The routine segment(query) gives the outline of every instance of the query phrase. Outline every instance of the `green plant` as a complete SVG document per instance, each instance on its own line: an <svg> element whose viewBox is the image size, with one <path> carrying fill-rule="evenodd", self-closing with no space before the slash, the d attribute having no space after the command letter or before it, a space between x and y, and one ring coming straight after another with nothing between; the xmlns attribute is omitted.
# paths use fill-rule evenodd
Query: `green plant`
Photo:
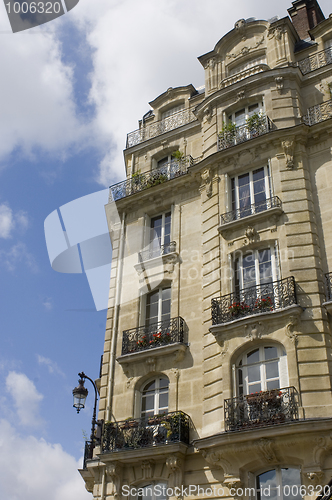
<svg viewBox="0 0 332 500"><path fill-rule="evenodd" d="M183 160L185 155L184 154L184 153L179 150L177 150L173 152L171 156L177 161L179 161L179 162Z"/></svg>
<svg viewBox="0 0 332 500"><path fill-rule="evenodd" d="M262 114L254 113L246 119L246 125L250 133L257 134L258 134L263 130L264 124L264 117Z"/></svg>
<svg viewBox="0 0 332 500"><path fill-rule="evenodd" d="M236 124L230 121L230 122L227 123L223 122L222 131L221 129L220 135L224 135L235 136L236 128Z"/></svg>

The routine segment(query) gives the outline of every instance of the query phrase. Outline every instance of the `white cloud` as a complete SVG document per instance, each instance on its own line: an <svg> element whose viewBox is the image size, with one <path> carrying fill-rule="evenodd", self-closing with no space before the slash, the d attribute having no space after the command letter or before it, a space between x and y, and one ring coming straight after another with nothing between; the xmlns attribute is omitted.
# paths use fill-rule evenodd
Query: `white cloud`
<svg viewBox="0 0 332 500"><path fill-rule="evenodd" d="M9 271L13 271L17 268L18 264L22 264L26 266L30 271L34 272L38 272L38 267L36 263L33 255L28 251L27 247L24 243L20 242L11 247L8 251L0 250L0 263Z"/></svg>
<svg viewBox="0 0 332 500"><path fill-rule="evenodd" d="M16 229L22 232L26 230L29 224L29 221L27 213L21 210L15 213L12 210L7 203L2 203L0 206L0 238L8 239L12 236L12 232Z"/></svg>
<svg viewBox="0 0 332 500"><path fill-rule="evenodd" d="M10 237L14 226L14 221L12 209L5 204L1 204L0 207L0 237L6 239Z"/></svg>
<svg viewBox="0 0 332 500"><path fill-rule="evenodd" d="M20 423L25 426L36 426L41 424L42 420L39 414L39 405L43 397L37 390L33 382L24 374L10 371L6 379L6 391L10 394L14 401L14 404Z"/></svg>
<svg viewBox="0 0 332 500"><path fill-rule="evenodd" d="M0 498L8 500L91 500L91 495L85 489L83 480L76 469L82 468L82 461L76 461L72 456L65 452L59 444L51 444L42 439L37 439L32 436L21 437L7 420L1 420L0 428Z"/></svg>
<svg viewBox="0 0 332 500"><path fill-rule="evenodd" d="M56 362L55 362L50 359L40 355L37 355L38 362L40 365L44 365L47 367L50 374L58 374L62 376L63 377L65 377L65 375L59 367Z"/></svg>
<svg viewBox="0 0 332 500"><path fill-rule="evenodd" d="M43 300L43 305L47 311L49 311L53 309L53 302L51 298L48 297Z"/></svg>

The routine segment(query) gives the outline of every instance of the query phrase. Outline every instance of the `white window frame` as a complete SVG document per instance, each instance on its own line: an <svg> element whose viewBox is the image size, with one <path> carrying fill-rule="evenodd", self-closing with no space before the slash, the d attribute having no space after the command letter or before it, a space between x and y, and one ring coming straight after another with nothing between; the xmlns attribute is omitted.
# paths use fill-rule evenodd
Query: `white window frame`
<svg viewBox="0 0 332 500"><path fill-rule="evenodd" d="M270 244L265 247L251 250L250 252L244 253L241 252L240 255L235 254L233 261L233 268L236 272L235 265L235 258L238 259L238 264L240 272L239 273L240 277L239 284L239 290L244 290L243 271L243 257L251 253L255 260L255 278L256 286L259 286L261 283L261 279L259 265L259 252L269 249L270 250L271 260L272 278L272 282L278 281L280 279L280 275L278 259L278 251L276 243Z"/></svg>
<svg viewBox="0 0 332 500"><path fill-rule="evenodd" d="M258 107L258 114L265 114L264 103L263 99L259 99L261 100L255 102L249 103L244 106L240 108L236 108L235 110L230 113L227 113L227 117L228 121L236 124L235 115L241 111L244 110L245 118L246 121L253 113L249 113L249 108L255 105L259 106ZM241 125L236 125L239 126L245 126L245 123Z"/></svg>
<svg viewBox="0 0 332 500"><path fill-rule="evenodd" d="M177 105L170 108L169 108L161 113L161 120L164 120L169 117L185 109L185 104L186 103L182 102L178 104Z"/></svg>
<svg viewBox="0 0 332 500"><path fill-rule="evenodd" d="M249 389L250 387L248 379L248 367L256 365L260 365L260 376L261 390L264 391L269 390L267 389L266 368L266 364L278 361L278 367L279 377L278 375L280 389L288 387L289 383L288 375L287 358L285 350L281 345L266 343L252 348L241 355L236 364L236 379L235 383L236 387L236 395L240 396L239 370L242 369L243 384L242 382L243 390L243 395L247 395L250 394ZM272 358L268 360L264 360L264 347L273 347L277 348L277 358ZM259 349L259 361L254 363L246 364L246 356L256 349ZM241 361L243 365L240 365Z"/></svg>
<svg viewBox="0 0 332 500"><path fill-rule="evenodd" d="M146 220L148 227L148 238L147 245L152 251L153 247L153 242L158 238L154 237L153 238L152 229L152 223L153 219L155 219L161 216L162 217L161 230L160 247L164 245L165 245L165 235L166 217L169 213L170 215L170 231L169 235L170 239L170 243L172 240L172 228L173 212L172 207L171 209L165 212L155 215L152 217L147 217Z"/></svg>
<svg viewBox="0 0 332 500"><path fill-rule="evenodd" d="M240 209L239 194L239 178L243 175L249 174L249 186L250 206L254 205L255 202L254 193L253 172L259 170L260 168L264 168L264 175L265 191L266 201L272 197L272 190L270 173L270 169L268 164L262 167L258 167L248 172L245 172L236 176L230 178L230 187L229 191L230 195L230 205L232 209L238 210ZM234 179L234 191L235 199L233 200L232 180ZM252 213L254 213L254 207L252 207Z"/></svg>
<svg viewBox="0 0 332 500"><path fill-rule="evenodd" d="M147 315L148 299L148 295L153 293L158 292L159 295L158 300L158 318L156 322L160 323L162 320L162 291L166 289L170 289L171 294L172 292L171 285L167 286L160 286L160 287L153 290L147 294L146 293L145 302L145 323L147 323L147 319L148 319ZM170 320L171 318L171 307L170 309Z"/></svg>
<svg viewBox="0 0 332 500"><path fill-rule="evenodd" d="M144 410L144 412L142 408L143 404L143 395L145 387L152 382L155 382L154 398L154 402L153 415L157 415L161 413L168 413L169 404L165 407L161 408L159 403L161 391L165 392L165 388L160 388L160 380L167 380L168 384L167 389L168 401L169 403L169 381L167 377L163 376L158 376L160 377L155 377L147 381L144 385L141 390L141 403L140 412L141 418L144 418L147 411L149 412L153 410Z"/></svg>

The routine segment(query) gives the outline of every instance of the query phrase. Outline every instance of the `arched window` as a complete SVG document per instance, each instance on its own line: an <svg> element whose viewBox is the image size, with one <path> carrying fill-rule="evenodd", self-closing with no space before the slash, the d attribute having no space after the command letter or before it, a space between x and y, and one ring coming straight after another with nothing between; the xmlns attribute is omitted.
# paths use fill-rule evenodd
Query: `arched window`
<svg viewBox="0 0 332 500"><path fill-rule="evenodd" d="M284 350L281 346L273 345L262 345L247 352L240 358L237 364L237 388L238 396L246 395L258 392L287 387L288 383L286 354Z"/></svg>
<svg viewBox="0 0 332 500"><path fill-rule="evenodd" d="M289 499L296 500L301 500L302 498L300 491L301 481L300 468L288 468L278 467L256 476L257 500L272 500L270 499L285 500Z"/></svg>
<svg viewBox="0 0 332 500"><path fill-rule="evenodd" d="M141 417L148 417L168 412L168 394L169 382L166 377L158 377L148 382L142 389L141 404Z"/></svg>

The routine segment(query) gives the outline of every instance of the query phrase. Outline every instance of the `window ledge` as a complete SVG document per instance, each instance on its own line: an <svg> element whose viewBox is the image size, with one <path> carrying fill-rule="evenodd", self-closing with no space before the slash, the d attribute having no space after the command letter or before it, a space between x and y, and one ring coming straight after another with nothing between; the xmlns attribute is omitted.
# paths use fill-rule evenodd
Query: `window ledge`
<svg viewBox="0 0 332 500"><path fill-rule="evenodd" d="M177 252L169 252L169 253L152 258L151 259L143 260L137 264L133 265L138 274L140 274L146 270L155 268L162 265L170 264L174 264L178 261L179 255Z"/></svg>
<svg viewBox="0 0 332 500"><path fill-rule="evenodd" d="M216 338L217 342L223 342L229 338L229 334L233 332L236 329L240 329L247 336L254 338L255 334L260 335L259 328L257 328L257 332L254 332L254 328L247 328L250 326L254 326L255 323L260 325L264 322L270 322L274 319L280 319L289 316L293 316L298 317L303 312L303 308L297 304L293 304L293 305L280 309L263 313L254 314L236 319L232 321L210 327L209 330Z"/></svg>
<svg viewBox="0 0 332 500"><path fill-rule="evenodd" d="M142 361L143 362L150 360L155 357L171 355L175 354L175 361L180 361L183 359L188 346L183 343L175 343L172 344L156 347L141 351L131 353L119 356L117 360L120 365L125 365Z"/></svg>
<svg viewBox="0 0 332 500"><path fill-rule="evenodd" d="M250 225L250 223L255 222L256 223L266 219L271 218L271 225L275 225L276 223L275 217L279 217L283 213L283 209L280 207L274 207L264 211L253 214L246 217L243 217L227 223L221 224L218 228L218 230L224 238L227 238L229 232L246 226Z"/></svg>

